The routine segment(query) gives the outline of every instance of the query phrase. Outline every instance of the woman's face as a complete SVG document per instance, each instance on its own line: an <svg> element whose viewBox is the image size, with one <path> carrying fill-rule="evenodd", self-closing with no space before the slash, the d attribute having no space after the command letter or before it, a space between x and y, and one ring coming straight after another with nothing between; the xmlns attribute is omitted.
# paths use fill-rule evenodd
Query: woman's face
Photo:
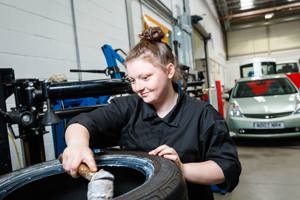
<svg viewBox="0 0 300 200"><path fill-rule="evenodd" d="M165 98L165 96L169 88L167 87L172 87L172 83L171 80L174 74L173 70L174 68L173 64L169 64L164 70L162 67L156 66L149 62L142 59L135 59L125 64L127 67L128 77L131 83L132 90L140 96L145 102L153 105L161 103Z"/></svg>

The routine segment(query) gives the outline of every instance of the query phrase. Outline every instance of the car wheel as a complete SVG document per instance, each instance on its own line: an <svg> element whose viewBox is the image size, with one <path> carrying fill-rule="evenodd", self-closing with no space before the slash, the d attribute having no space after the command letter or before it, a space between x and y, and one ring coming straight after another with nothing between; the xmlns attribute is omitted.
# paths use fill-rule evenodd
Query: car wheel
<svg viewBox="0 0 300 200"><path fill-rule="evenodd" d="M182 174L178 167L172 161L156 156L151 156L146 153L136 152L110 151L95 157L98 168L103 168L111 173L115 176L114 187L114 200L155 199L188 199L186 187ZM88 181L82 178L74 179L64 172L61 163L57 160L53 160L30 166L10 173L0 177L0 199L56 199L86 199Z"/></svg>

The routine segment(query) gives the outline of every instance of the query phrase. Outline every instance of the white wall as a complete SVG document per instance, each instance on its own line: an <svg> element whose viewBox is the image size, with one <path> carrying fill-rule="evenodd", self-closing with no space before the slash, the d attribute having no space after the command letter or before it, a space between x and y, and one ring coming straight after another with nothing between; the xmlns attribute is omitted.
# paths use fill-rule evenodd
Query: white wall
<svg viewBox="0 0 300 200"><path fill-rule="evenodd" d="M7 67L14 68L15 72L17 78L26 77L32 77L47 78L50 74L58 71L64 73L68 70L66 67L74 65L75 57L73 30L72 25L70 3L60 3L60 1L34 0L23 1L19 0L0 0L0 67Z"/></svg>
<svg viewBox="0 0 300 200"><path fill-rule="evenodd" d="M131 31L130 29L131 39L131 47L138 43L139 39L139 35L143 29L142 14L142 10L141 5L139 0L127 0L128 5L130 10L129 16L130 26L132 29Z"/></svg>
<svg viewBox="0 0 300 200"><path fill-rule="evenodd" d="M16 78L34 77L45 79L55 73L62 73L67 75L68 79L73 80L78 78L77 73L70 73L69 70L77 67L72 16L71 5L69 0L28 0L24 1L20 0L0 0L0 67L11 67L15 69ZM105 60L101 50L101 46L106 43L111 45L115 48L121 48L128 52L129 47L127 26L125 0L119 0L109 1L103 0L74 0L76 24L78 33L79 50L82 69L104 69L106 66ZM100 75L94 74L83 74L83 79L99 78Z"/></svg>
<svg viewBox="0 0 300 200"><path fill-rule="evenodd" d="M246 59L260 57L269 57L274 59L278 62L293 60L298 61L300 58L300 21L295 21L293 22L285 23L273 25L269 27L260 27L229 32L228 33L229 60L226 62L225 79L225 87L230 88L234 85L234 80L240 78L239 69L239 65L245 61Z"/></svg>
<svg viewBox="0 0 300 200"><path fill-rule="evenodd" d="M131 33L133 38L132 39L132 47L140 41L139 34L143 31L144 27L143 22L143 15L146 14L153 18L160 23L167 27L168 29L172 30L172 24L167 20L163 17L159 15L159 13L154 11L152 6L141 1L139 0L126 0L129 5L131 12L132 12L130 18L130 23L132 23L132 28ZM161 1L167 8L171 10L173 9L171 0L165 0Z"/></svg>
<svg viewBox="0 0 300 200"><path fill-rule="evenodd" d="M171 31L171 37L170 37L173 41L176 40L180 43L180 47L178 47L178 59L180 63L185 65L192 66L193 64L191 43L191 39L190 35L178 27L174 29L173 19L177 19L184 14L183 11L183 0L165 0L161 1L167 9L163 11L159 11L155 8L156 4L149 1L127 0L128 4L129 4L132 11L131 21L132 25L130 25L133 33L131 36L132 45L137 43L139 40L138 34L140 34L144 28L143 26L142 19L144 14L148 15L156 21L161 24L167 28ZM174 44L170 43L169 45L171 46ZM165 15L161 13L164 11ZM171 10L171 13L167 12ZM178 37L176 36L181 35Z"/></svg>
<svg viewBox="0 0 300 200"><path fill-rule="evenodd" d="M218 20L217 14L212 1L207 0L203 1L195 0L190 0L190 7L191 15L199 15L204 18L200 22L207 32L211 34L211 39L208 40L208 45L209 67L213 68L218 67L218 69L210 69L210 75L211 79L210 81L211 85L214 85L215 79L219 79L223 85L224 83L224 77L222 73L225 63L226 58L225 53L224 41L222 33L221 25ZM217 72L219 74L213 74Z"/></svg>
<svg viewBox="0 0 300 200"><path fill-rule="evenodd" d="M125 0L116 0L112 1L102 0L92 0L88 1L84 0L74 0L75 5L76 23L78 30L78 37L81 63L82 69L103 69L107 67L101 48L104 44L110 44L114 49L121 48L127 53L129 49L128 35ZM83 73L83 79L94 79L100 76L97 74L91 74ZM119 66L123 72L124 70L120 64Z"/></svg>
<svg viewBox="0 0 300 200"><path fill-rule="evenodd" d="M279 51L295 49L300 49L300 21L295 21L293 22L289 22L268 26L270 27L260 27L235 31L228 32L228 37L229 57L233 57L245 55L254 55L258 53L270 53L275 51Z"/></svg>
<svg viewBox="0 0 300 200"><path fill-rule="evenodd" d="M300 20L298 21L297 21L270 26L270 47L271 51L289 50L294 49L300 49Z"/></svg>

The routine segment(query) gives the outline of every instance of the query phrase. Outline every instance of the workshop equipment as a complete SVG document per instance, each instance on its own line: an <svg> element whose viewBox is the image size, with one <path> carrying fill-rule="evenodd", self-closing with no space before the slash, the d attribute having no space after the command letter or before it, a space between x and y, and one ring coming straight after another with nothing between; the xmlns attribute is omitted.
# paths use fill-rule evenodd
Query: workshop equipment
<svg viewBox="0 0 300 200"><path fill-rule="evenodd" d="M52 105L58 100L69 100L73 98L87 98L103 96L107 96L132 93L130 83L126 80L125 73L120 71L117 64L117 61L124 65L124 60L121 55L116 52L120 50L125 55L127 54L119 49L113 49L110 45L106 44L101 47L107 63L107 68L104 70L70 70L76 72L104 73L111 78L109 79L79 81L69 82L53 83L31 78L19 79L15 79L14 73L13 69L8 68L0 69L0 175L11 171L12 169L9 146L8 135L11 134L15 139L19 138L23 141L25 160L26 166L45 161L45 153L43 139L43 135L47 132L44 126L52 126L61 122L60 119L64 119L72 117L81 112L87 112L104 105L94 105L73 107L69 109L53 110ZM15 95L15 102L16 106L7 111L6 106L6 99L12 95ZM19 134L15 134L12 125L17 124ZM47 105L47 111L43 110L45 105Z"/></svg>
<svg viewBox="0 0 300 200"><path fill-rule="evenodd" d="M74 116L82 112L90 111L104 105L99 105L83 107L75 107L71 109L55 110L53 113L49 108L49 103L53 102L59 99L79 98L79 93L81 98L86 97L97 97L107 95L123 94L130 93L131 89L129 82L123 79L109 79L95 80L54 83L47 82L36 79L15 79L13 69L5 68L0 70L0 75L1 79L0 84L0 130L2 130L0 134L0 174L4 174L9 172L12 170L9 150L8 137L9 131L13 136L15 138L19 138L22 140L24 149L26 166L45 161L45 156L43 138L43 134L48 133L45 129L45 124L53 124L57 121L53 114L57 115L60 119ZM16 107L12 107L10 111L6 111L6 99L14 93ZM19 134L15 134L12 127L13 124L17 124ZM44 109L45 102L48 102L48 108L45 113Z"/></svg>

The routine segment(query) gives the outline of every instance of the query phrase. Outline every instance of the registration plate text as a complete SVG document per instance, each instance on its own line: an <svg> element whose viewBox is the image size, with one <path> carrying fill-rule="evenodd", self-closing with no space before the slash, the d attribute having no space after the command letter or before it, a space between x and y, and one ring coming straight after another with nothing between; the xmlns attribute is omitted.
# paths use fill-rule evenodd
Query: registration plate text
<svg viewBox="0 0 300 200"><path fill-rule="evenodd" d="M284 123L282 122L254 122L253 125L255 129L283 129L284 127Z"/></svg>

